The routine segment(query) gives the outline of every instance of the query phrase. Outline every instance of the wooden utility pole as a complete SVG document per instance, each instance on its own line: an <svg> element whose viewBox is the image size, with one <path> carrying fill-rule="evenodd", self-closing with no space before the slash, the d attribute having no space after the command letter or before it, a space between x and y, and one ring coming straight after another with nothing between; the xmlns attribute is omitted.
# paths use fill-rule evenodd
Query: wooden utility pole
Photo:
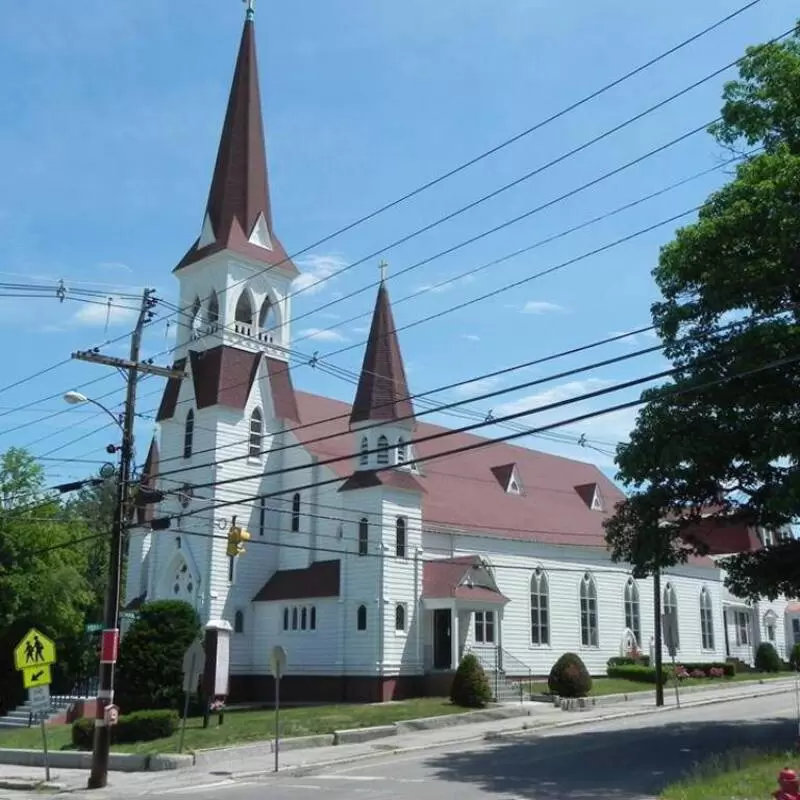
<svg viewBox="0 0 800 800"><path fill-rule="evenodd" d="M110 724L114 713L107 713L108 706L113 706L114 692L114 673L119 641L119 614L123 543L123 538L127 520L128 493L134 449L133 441L137 384L139 373L151 374L167 377L182 377L184 373L140 362L141 341L144 324L150 320L155 303L154 290L148 288L143 294L137 322L131 337L130 358L124 359L107 356L95 351L80 351L72 354L72 358L117 367L126 376L127 390L124 411L119 422L122 432L115 512L111 534L109 568L104 611L105 622L101 642L98 705L95 722L92 764L88 785L89 789L103 788L107 786L110 743Z"/></svg>

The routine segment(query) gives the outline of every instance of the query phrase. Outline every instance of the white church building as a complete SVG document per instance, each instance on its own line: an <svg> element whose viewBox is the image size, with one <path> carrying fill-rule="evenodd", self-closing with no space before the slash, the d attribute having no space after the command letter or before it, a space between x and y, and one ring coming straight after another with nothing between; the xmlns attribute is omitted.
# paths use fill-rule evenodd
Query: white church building
<svg viewBox="0 0 800 800"><path fill-rule="evenodd" d="M467 650L512 677L545 676L562 652L578 652L594 675L604 674L608 658L625 654L633 643L647 654L654 637L653 580L635 580L625 565L611 563L601 526L623 495L595 465L436 427L415 418L385 280L379 286L359 383L352 405L295 389L289 367L292 282L299 274L274 232L251 11L247 14L201 233L175 269L182 308L190 309L179 327L175 365L185 376L167 382L158 414L159 432L144 469L145 481L168 494L158 507L144 509L130 535L125 603L129 610L154 599L177 598L193 604L204 622L230 625L230 700L270 699L274 689L268 656L276 643L287 649L288 665L281 692L285 699L374 701L447 691L453 671ZM662 575L663 606L678 610L680 662L709 662L737 658L750 663L760 641L772 641L783 658L800 633L792 629L784 601L747 603L732 597L722 585L723 575L711 558L697 558ZM252 535L242 556L229 558L227 534L234 519ZM756 531L722 531L743 546L762 546ZM168 515L172 521L168 530L150 530L151 519Z"/></svg>

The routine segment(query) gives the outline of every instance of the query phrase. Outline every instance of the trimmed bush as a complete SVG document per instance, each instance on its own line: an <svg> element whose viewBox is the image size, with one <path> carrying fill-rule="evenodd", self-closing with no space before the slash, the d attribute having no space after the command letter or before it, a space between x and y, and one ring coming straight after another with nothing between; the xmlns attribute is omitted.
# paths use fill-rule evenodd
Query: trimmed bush
<svg viewBox="0 0 800 800"><path fill-rule="evenodd" d="M684 663L676 665L679 674L685 674L691 677L699 678L710 677L725 677L730 678L735 675L735 668L733 664L727 663ZM616 667L612 667L607 670L607 676L610 678L655 684L656 678L654 667L647 667L640 665L621 665ZM665 677L673 674L672 665L664 663L663 668Z"/></svg>
<svg viewBox="0 0 800 800"><path fill-rule="evenodd" d="M71 738L73 746L80 750L91 750L93 745L94 719L80 718L73 722L71 732Z"/></svg>
<svg viewBox="0 0 800 800"><path fill-rule="evenodd" d="M654 684L656 680L655 668L648 667L643 665L630 664L607 668L607 677L616 679L628 680L633 682L652 683Z"/></svg>
<svg viewBox="0 0 800 800"><path fill-rule="evenodd" d="M189 604L182 601L166 600L143 604L138 617L121 641L117 682L117 701L124 714L142 710L180 708L182 699L182 662L187 649L200 636L201 626L197 613Z"/></svg>
<svg viewBox="0 0 800 800"><path fill-rule="evenodd" d="M548 679L548 686L551 692L559 697L570 698L580 698L588 695L592 687L592 680L582 659L575 653L566 652L556 661L551 670Z"/></svg>
<svg viewBox="0 0 800 800"><path fill-rule="evenodd" d="M118 723L111 728L111 744L143 742L169 737L177 730L179 719L177 711L160 709L137 712L119 717ZM72 723L72 743L78 750L91 750L93 746L94 719L81 718Z"/></svg>
<svg viewBox="0 0 800 800"><path fill-rule="evenodd" d="M642 666L650 666L650 659L648 655L643 655L637 658L634 658L630 656L615 656L608 659L607 665L607 669L619 666L639 665Z"/></svg>
<svg viewBox="0 0 800 800"><path fill-rule="evenodd" d="M758 645L755 657L755 666L758 671L771 673L781 671L782 662L774 646L769 642L763 642Z"/></svg>
<svg viewBox="0 0 800 800"><path fill-rule="evenodd" d="M150 741L171 736L177 728L179 720L178 712L172 710L155 710L141 711L120 717L118 724L112 728L112 740L116 743L128 743Z"/></svg>
<svg viewBox="0 0 800 800"><path fill-rule="evenodd" d="M483 668L475 656L467 653L463 658L455 674L451 690L451 701L456 705L469 708L483 708L491 701L492 694L488 679Z"/></svg>

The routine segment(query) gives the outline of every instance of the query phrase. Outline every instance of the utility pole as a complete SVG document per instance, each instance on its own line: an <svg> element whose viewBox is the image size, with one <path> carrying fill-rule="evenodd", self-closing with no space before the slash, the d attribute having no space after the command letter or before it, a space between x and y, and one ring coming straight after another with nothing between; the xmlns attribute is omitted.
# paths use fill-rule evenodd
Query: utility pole
<svg viewBox="0 0 800 800"><path fill-rule="evenodd" d="M119 614L123 543L128 514L128 494L134 450L133 440L137 384L139 372L169 377L183 377L183 373L140 362L141 339L144 325L152 316L152 308L156 303L153 289L146 289L143 294L138 319L131 338L130 356L128 360L108 356L92 351L80 351L72 354L73 358L116 367L126 376L127 384L126 402L121 422L122 436L115 510L111 534L109 570L106 592L104 614L105 620L101 648L97 715L95 720L92 765L88 785L89 789L105 788L107 784L110 743L110 727L105 710L114 703L114 673L119 641Z"/></svg>
<svg viewBox="0 0 800 800"><path fill-rule="evenodd" d="M656 687L656 707L664 706L664 685L663 676L662 643L661 598L661 569L660 564L656 568L653 574L654 608L654 625L655 634L654 651Z"/></svg>

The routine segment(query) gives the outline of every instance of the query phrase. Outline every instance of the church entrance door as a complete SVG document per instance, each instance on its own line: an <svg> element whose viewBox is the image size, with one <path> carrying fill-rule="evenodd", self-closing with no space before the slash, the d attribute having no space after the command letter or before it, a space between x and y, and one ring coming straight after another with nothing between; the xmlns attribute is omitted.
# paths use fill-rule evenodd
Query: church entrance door
<svg viewBox="0 0 800 800"><path fill-rule="evenodd" d="M452 669L452 639L451 610L447 609L436 609L433 611L434 669Z"/></svg>

